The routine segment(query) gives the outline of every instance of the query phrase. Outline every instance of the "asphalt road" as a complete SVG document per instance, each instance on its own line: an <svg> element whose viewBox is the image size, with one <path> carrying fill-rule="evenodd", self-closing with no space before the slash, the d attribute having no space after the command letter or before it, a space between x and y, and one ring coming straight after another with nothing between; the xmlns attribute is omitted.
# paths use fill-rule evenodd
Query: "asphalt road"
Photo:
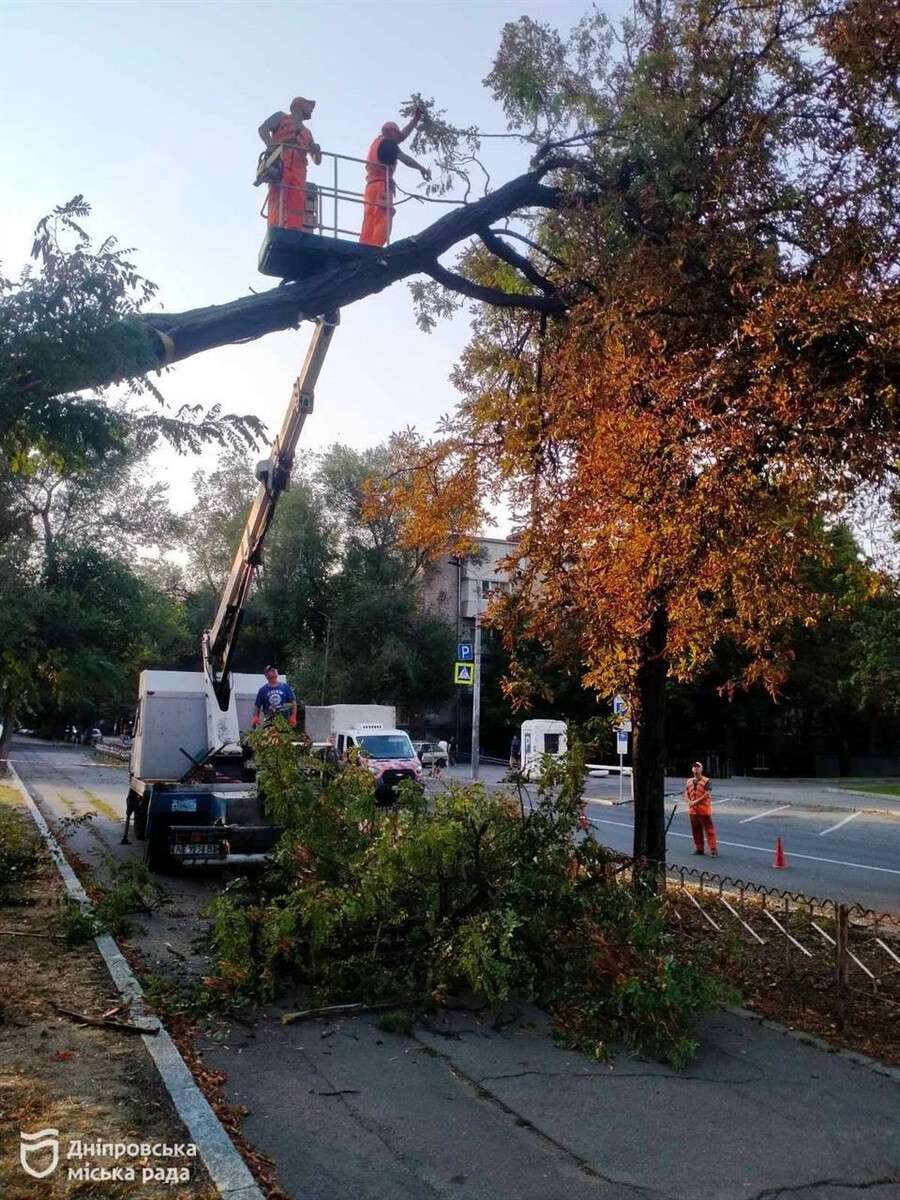
<svg viewBox="0 0 900 1200"><path fill-rule="evenodd" d="M714 815L720 850L718 859L694 856L689 821L681 794L684 780L666 779L667 814L678 804L667 838L667 858L671 864L706 871L891 912L900 911L900 803L895 799L842 793L830 781L758 779L713 781ZM586 783L587 814L599 842L630 855L633 843L633 813L630 803L619 804L619 777L591 778ZM490 786L499 785L504 769L485 765L481 770L481 779ZM788 864L786 870L773 867L776 839L781 836ZM468 770L457 766L447 776L463 781L468 779ZM625 778L622 792L627 801L631 779Z"/></svg>
<svg viewBox="0 0 900 1200"><path fill-rule="evenodd" d="M719 839L720 858L695 857L685 805L679 799L682 780L667 780L667 811L679 804L668 834L668 862L870 907L880 911L900 912L900 804L895 800L839 793L830 783L817 781L739 780L713 781L714 817ZM132 846L120 846L127 776L123 767L100 762L89 748L15 739L11 758L27 784L34 788L48 815L62 821L94 812L85 826L72 831L69 844L86 859L96 862L104 855L119 859L143 855L143 843L132 839ZM587 814L599 841L627 854L631 852L633 831L631 804L618 804L619 782L617 776L587 781ZM223 872L179 876L177 889L193 896L208 892L211 880ZM781 836L789 867L780 871L772 866L777 836ZM497 786L505 773L500 767L484 766L480 775L487 784ZM467 770L457 767L446 773L443 781L467 779ZM627 799L629 780L624 780L623 794ZM883 805L884 811L867 811Z"/></svg>

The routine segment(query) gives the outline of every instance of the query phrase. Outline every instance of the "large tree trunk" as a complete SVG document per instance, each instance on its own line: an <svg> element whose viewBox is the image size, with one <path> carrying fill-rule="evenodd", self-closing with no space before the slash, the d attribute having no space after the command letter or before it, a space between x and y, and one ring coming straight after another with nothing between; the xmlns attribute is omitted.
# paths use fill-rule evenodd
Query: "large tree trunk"
<svg viewBox="0 0 900 1200"><path fill-rule="evenodd" d="M665 728L666 682L668 667L666 652L668 621L666 609L662 605L653 612L650 628L642 646L642 654L637 676L637 718L633 744L634 831L633 855L646 864L646 880L655 888L664 874L666 856L664 795L666 755Z"/></svg>
<svg viewBox="0 0 900 1200"><path fill-rule="evenodd" d="M0 708L0 719L3 725L3 729L0 735L0 776L8 774L8 760L9 746L14 730L16 710L13 700L6 700Z"/></svg>

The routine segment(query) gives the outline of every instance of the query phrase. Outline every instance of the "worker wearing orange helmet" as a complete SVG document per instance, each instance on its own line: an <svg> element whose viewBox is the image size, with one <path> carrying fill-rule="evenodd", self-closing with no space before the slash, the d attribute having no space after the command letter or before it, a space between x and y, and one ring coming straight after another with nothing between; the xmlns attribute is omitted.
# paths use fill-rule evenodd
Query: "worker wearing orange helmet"
<svg viewBox="0 0 900 1200"><path fill-rule="evenodd" d="M398 161L420 172L424 180L431 180L431 171L400 150L400 145L416 127L422 117L422 111L417 108L409 122L401 129L394 121L383 124L380 134L371 142L366 159L366 184L364 196L364 216L360 240L361 245L384 246L389 240L394 210L392 202L395 189L394 172Z"/></svg>
<svg viewBox="0 0 900 1200"><path fill-rule="evenodd" d="M717 837L712 818L712 796L710 780L703 774L703 765L698 761L692 764L692 777L685 783L684 796L687 805L695 848L693 854L704 855L704 833L712 857L718 857Z"/></svg>
<svg viewBox="0 0 900 1200"><path fill-rule="evenodd" d="M310 156L317 165L321 162L321 150L304 122L311 118L316 101L297 96L290 104L290 113L276 112L259 127L259 134L268 149L274 149L279 145L283 147L280 180L269 183L267 210L268 225L303 230L307 196L307 164Z"/></svg>

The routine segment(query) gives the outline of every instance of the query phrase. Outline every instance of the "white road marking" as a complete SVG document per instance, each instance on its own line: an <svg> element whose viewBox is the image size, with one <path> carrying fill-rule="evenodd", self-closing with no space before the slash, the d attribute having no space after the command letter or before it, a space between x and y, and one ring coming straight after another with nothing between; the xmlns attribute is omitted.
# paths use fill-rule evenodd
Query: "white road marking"
<svg viewBox="0 0 900 1200"><path fill-rule="evenodd" d="M792 805L784 805L743 819L739 823L748 823L788 810Z"/></svg>
<svg viewBox="0 0 900 1200"><path fill-rule="evenodd" d="M857 817L863 814L859 811L850 814L835 824L825 830L820 832L818 836L824 836L840 828Z"/></svg>
<svg viewBox="0 0 900 1200"><path fill-rule="evenodd" d="M827 858L794 852L790 852L789 858L804 859L816 862L837 865L900 876L900 869L885 868L877 866ZM759 852L769 855L773 853L772 848L732 842L723 840L720 836L717 844ZM601 818L588 818L592 824L605 824L618 826L627 829L633 829L633 824ZM692 835L677 832L670 830L667 836L672 837L678 837L690 840Z"/></svg>

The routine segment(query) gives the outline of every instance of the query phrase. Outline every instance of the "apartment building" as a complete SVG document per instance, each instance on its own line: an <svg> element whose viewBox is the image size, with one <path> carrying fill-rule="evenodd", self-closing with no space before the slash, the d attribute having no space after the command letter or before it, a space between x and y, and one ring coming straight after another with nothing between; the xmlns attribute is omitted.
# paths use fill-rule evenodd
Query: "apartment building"
<svg viewBox="0 0 900 1200"><path fill-rule="evenodd" d="M461 641L470 640L474 633L475 617L483 611L492 592L509 590L510 584L509 574L503 563L515 546L513 540L483 537L477 539L477 549L472 555L459 558L449 555L442 556L431 564L426 571L423 582L423 607L456 627Z"/></svg>

